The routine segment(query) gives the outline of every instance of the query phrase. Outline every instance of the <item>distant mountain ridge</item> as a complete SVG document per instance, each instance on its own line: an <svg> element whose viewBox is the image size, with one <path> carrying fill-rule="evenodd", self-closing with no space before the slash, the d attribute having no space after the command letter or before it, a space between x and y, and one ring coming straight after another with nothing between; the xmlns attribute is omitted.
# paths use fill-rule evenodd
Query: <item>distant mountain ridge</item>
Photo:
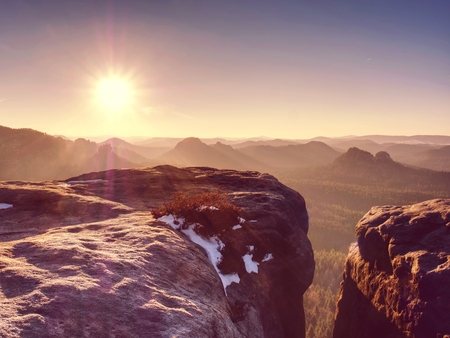
<svg viewBox="0 0 450 338"><path fill-rule="evenodd" d="M182 166L207 166L221 168L230 168L242 170L257 170L261 171L285 169L327 164L341 154L325 144L321 142L311 142L305 145L290 145L277 147L266 145L259 145L235 149L231 146L223 144L219 142L211 146L205 144L197 138L187 138L177 144L175 148L157 158L159 162Z"/></svg>
<svg viewBox="0 0 450 338"><path fill-rule="evenodd" d="M265 145L279 147L277 146L295 145L299 144L298 142L290 140L276 139L272 139L274 140L258 140L260 141L249 140L244 142L233 144L233 148L238 149L246 147L253 146Z"/></svg>
<svg viewBox="0 0 450 338"><path fill-rule="evenodd" d="M94 142L83 139L73 141L50 135L30 129L16 129L0 126L0 180L46 180L61 179L86 172L116 168L135 167L137 165L113 153L111 148L102 149Z"/></svg>
<svg viewBox="0 0 450 338"><path fill-rule="evenodd" d="M238 139L229 140L221 138L200 139L196 138L179 139L173 138L157 138L146 140L157 146L146 146L133 144L118 138L111 138L98 144L84 139L70 140L66 138L53 136L30 129L16 129L0 126L0 180L26 179L31 180L59 179L88 171L103 170L115 168L154 166L160 164L171 164L179 166L206 166L226 169L253 170L265 172L273 172L313 166L322 166L330 164L349 149L356 148L374 153L387 152L392 163L399 162L413 166L441 171L450 171L450 146L444 146L430 142L450 142L450 136L382 136L378 135L361 137L333 138L318 137L321 141L312 141L300 144L298 140L255 138L246 140ZM109 144L110 148L107 152L109 160L104 162L105 153L99 154L99 147ZM376 143L381 140L386 141L397 140L404 143ZM422 142L422 144L410 144L413 140ZM166 145L178 141L172 148ZM399 164L395 164L398 170L402 170ZM205 142L217 141L211 144ZM377 155L372 160L376 162Z"/></svg>
<svg viewBox="0 0 450 338"><path fill-rule="evenodd" d="M214 145L212 145L212 148L226 156L230 158L235 162L239 163L239 165L246 169L249 169L261 171L268 171L273 169L261 162L243 153L229 145L223 144L220 142L218 142Z"/></svg>
<svg viewBox="0 0 450 338"><path fill-rule="evenodd" d="M374 154L381 151L385 151L389 153L392 158L396 161L407 164L439 171L450 171L450 152L447 150L449 146L444 146L445 142L450 142L450 137L444 136L421 136L416 138L412 137L399 137L379 137L375 139L388 140L391 142L385 143L378 143L371 139L362 138L346 139L345 140L331 139L323 141L338 151L345 151L353 147L370 152ZM422 143L408 142L394 143L391 139L405 140L405 138L408 140L420 139L428 141ZM432 144L432 141L437 142Z"/></svg>
<svg viewBox="0 0 450 338"><path fill-rule="evenodd" d="M143 140L138 141L132 143L140 146L155 147L167 147L171 148L175 147L178 143L187 138L173 137L154 137ZM219 137L213 138L199 138L199 140L208 145L216 144L218 142L229 145L233 145L240 144L244 142L260 142L271 141L271 138L260 136L262 137L240 138L223 138Z"/></svg>
<svg viewBox="0 0 450 338"><path fill-rule="evenodd" d="M183 140L178 143L175 148L155 159L161 163L173 164L180 166L203 166L219 168L221 169L256 170L256 167L262 168L264 165L245 155L234 149L230 146L225 145L219 142L212 146L207 145L197 138L192 137Z"/></svg>
<svg viewBox="0 0 450 338"><path fill-rule="evenodd" d="M329 146L322 142L312 141L306 144L288 145L276 147L267 145L252 146L238 149L243 153L273 168L283 169L304 167L311 166L324 165L330 163L341 154L341 153L333 149Z"/></svg>
<svg viewBox="0 0 450 338"><path fill-rule="evenodd" d="M330 144L354 140L372 140L372 141L380 144L387 143L414 144L423 144L446 145L450 145L450 136L446 135L415 135L411 136L393 135L365 135L363 136L354 136L336 137L332 138L328 137L318 137L310 140L318 140ZM304 142L309 140L297 140L295 141Z"/></svg>
<svg viewBox="0 0 450 338"><path fill-rule="evenodd" d="M100 145L106 144L110 144L115 152L120 156L127 158L128 160L132 160L132 155L134 158L133 162L140 163L148 163L150 160L155 158L170 150L170 147L158 147L140 146L132 144L119 138L111 138L107 140L100 143Z"/></svg>
<svg viewBox="0 0 450 338"><path fill-rule="evenodd" d="M375 156L368 152L352 146L348 151L337 158L332 164L333 171L348 171L355 175L362 174L366 176L372 175L376 177L383 177L390 178L409 173L416 170L394 161L388 153L384 151L381 151L375 154Z"/></svg>
<svg viewBox="0 0 450 338"><path fill-rule="evenodd" d="M226 168L229 160L224 158L224 157L209 146L200 141L198 138L190 137L179 142L173 149L158 157L157 160L162 163L173 164L180 166L208 166L220 168Z"/></svg>
<svg viewBox="0 0 450 338"><path fill-rule="evenodd" d="M450 146L443 146L445 147L434 149L430 149L426 150L419 154L418 153L417 159L413 163L418 166L435 170L444 171L450 171Z"/></svg>
<svg viewBox="0 0 450 338"><path fill-rule="evenodd" d="M450 172L440 172L424 168L407 166L393 160L387 152L382 151L374 155L366 151L353 147L333 161L333 163L321 167L307 173L304 177L320 177L324 180L329 180L339 182L364 184L369 186L375 184L390 187L401 188L418 187L423 186L428 188L433 187L437 191L446 190L450 190Z"/></svg>

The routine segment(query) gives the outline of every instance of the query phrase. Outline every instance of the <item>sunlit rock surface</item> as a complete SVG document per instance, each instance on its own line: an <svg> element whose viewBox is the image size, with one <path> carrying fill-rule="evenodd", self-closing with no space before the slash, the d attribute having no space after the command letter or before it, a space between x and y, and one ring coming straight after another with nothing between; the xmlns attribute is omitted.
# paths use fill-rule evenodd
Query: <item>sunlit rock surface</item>
<svg viewBox="0 0 450 338"><path fill-rule="evenodd" d="M143 170L113 170L83 175L63 182L0 182L0 203L6 207L0 209L0 337L304 337L303 294L312 281L314 266L312 250L307 236L308 218L303 198L268 174L199 168L178 169L167 165ZM215 190L220 186L227 190L233 203L240 207L243 220L223 235L227 243L234 243L224 250L225 267L239 275L239 283L231 283L225 291L218 274L201 247L163 221L154 220L150 210L171 199L175 192L196 193ZM251 252L252 269L248 270L243 257Z"/></svg>
<svg viewBox="0 0 450 338"><path fill-rule="evenodd" d="M450 328L450 200L436 199L409 206L396 206L374 207L356 225L357 243L351 246L345 266L344 277L337 305L336 319L334 333L334 338L347 337L448 337Z"/></svg>

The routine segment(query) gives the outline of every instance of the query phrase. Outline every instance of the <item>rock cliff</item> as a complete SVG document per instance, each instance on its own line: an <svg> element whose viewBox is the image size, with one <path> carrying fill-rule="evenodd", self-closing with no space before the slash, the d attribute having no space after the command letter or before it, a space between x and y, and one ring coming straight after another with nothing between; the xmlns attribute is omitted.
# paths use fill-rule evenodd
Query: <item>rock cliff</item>
<svg viewBox="0 0 450 338"><path fill-rule="evenodd" d="M138 170L113 170L87 174L61 182L0 182L0 323L0 337L305 337L302 295L312 281L314 269L313 253L307 236L308 218L303 198L296 192L282 185L272 175L205 168L176 168L169 165ZM225 287L204 249L190 240L184 233L173 229L169 224L152 216L151 210L170 200L177 191L189 194L215 190L220 186L227 190L230 201L241 209L238 225L227 232L229 246L221 250L225 258L235 260L239 281Z"/></svg>
<svg viewBox="0 0 450 338"><path fill-rule="evenodd" d="M408 206L395 206L373 207L359 222L356 227L357 242L351 246L345 266L344 273L337 305L334 338L347 337L450 337L450 292L448 287L450 283L450 200L440 200L436 199Z"/></svg>

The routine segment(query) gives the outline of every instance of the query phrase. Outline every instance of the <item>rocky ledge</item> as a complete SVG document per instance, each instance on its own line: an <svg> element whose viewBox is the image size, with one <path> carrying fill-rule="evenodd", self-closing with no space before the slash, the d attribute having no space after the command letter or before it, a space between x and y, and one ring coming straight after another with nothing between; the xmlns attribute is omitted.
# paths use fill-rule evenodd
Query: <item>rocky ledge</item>
<svg viewBox="0 0 450 338"><path fill-rule="evenodd" d="M176 168L168 165L139 170L113 170L87 174L61 182L0 182L0 316L0 337L305 337L302 295L312 281L314 269L313 253L307 236L308 218L303 198L296 192L284 186L268 174L206 168ZM231 245L219 248L224 259L237 262L229 267L238 278L227 286L222 283L220 273L211 262L211 255L182 231L177 231L169 224L152 216L151 210L170 200L177 191L189 194L216 190L219 186L228 191L228 199L240 209L236 227L223 230L222 239Z"/></svg>
<svg viewBox="0 0 450 338"><path fill-rule="evenodd" d="M395 206L373 207L359 222L356 227L357 243L351 246L346 263L337 305L334 338L347 337L450 337L450 200L436 199L409 206Z"/></svg>

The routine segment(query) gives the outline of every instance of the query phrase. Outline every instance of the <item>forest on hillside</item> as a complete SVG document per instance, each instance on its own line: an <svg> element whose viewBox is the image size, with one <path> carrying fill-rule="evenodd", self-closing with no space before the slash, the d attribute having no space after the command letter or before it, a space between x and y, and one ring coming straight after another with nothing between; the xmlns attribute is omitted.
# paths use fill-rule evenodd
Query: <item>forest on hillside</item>
<svg viewBox="0 0 450 338"><path fill-rule="evenodd" d="M406 205L436 198L450 198L450 173L418 170L410 172L394 181L385 178L387 172L372 173L367 169L358 170L354 167L347 170L336 170L335 166L319 167L273 173L281 182L297 191L305 198L310 219L310 224L308 236L314 249L316 268L313 283L304 296L304 302L306 321L307 338L331 338L334 322L335 303L349 246L355 240L354 228L356 224L372 206L383 205Z"/></svg>

